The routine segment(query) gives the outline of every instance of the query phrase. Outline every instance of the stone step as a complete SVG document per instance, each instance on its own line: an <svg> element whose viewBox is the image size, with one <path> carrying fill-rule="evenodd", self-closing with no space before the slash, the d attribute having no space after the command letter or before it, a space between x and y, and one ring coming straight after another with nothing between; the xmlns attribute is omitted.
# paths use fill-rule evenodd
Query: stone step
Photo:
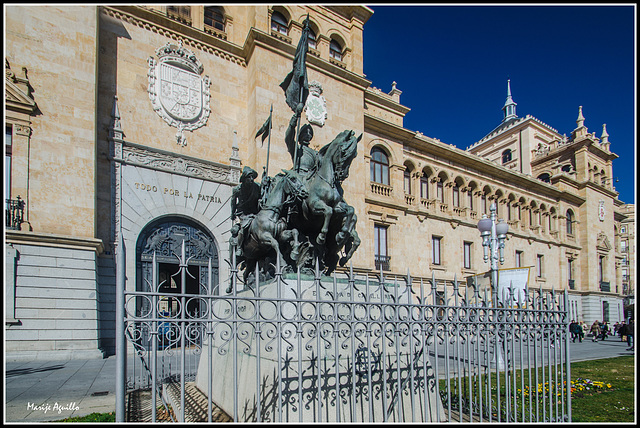
<svg viewBox="0 0 640 428"><path fill-rule="evenodd" d="M206 395L196 387L195 382L185 382L185 422L207 422L207 416L208 408ZM165 399L171 406L175 415L179 417L181 412L180 399L180 384L176 382L163 383L163 395ZM233 422L232 418L216 405L212 401L212 422Z"/></svg>

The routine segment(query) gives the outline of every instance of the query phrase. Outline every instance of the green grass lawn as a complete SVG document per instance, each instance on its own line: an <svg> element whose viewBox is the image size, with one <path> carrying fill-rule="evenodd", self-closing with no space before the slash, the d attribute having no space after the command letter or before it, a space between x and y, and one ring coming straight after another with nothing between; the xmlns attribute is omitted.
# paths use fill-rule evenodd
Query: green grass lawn
<svg viewBox="0 0 640 428"><path fill-rule="evenodd" d="M621 357L573 363L571 367L571 376L573 381L579 378L611 384L612 388L602 391L593 389L573 392L572 397L572 422L633 422L635 407L634 381L635 367L633 356Z"/></svg>
<svg viewBox="0 0 640 428"><path fill-rule="evenodd" d="M108 413L92 413L88 415L79 417L72 417L61 420L54 422L115 422L115 412L110 412Z"/></svg>
<svg viewBox="0 0 640 428"><path fill-rule="evenodd" d="M516 370L515 377L511 371L508 376L503 372L498 376L493 372L489 378L485 375L450 379L448 393L446 380L440 380L440 391L445 409L451 406L452 415L457 415L457 411L461 408L463 414L469 414L469 395L474 401L474 413L476 417L481 409L485 420L489 417L487 396L491 396L491 420L496 421L520 421L533 422L556 418L567 413L566 390L559 367L548 372L550 367L540 368L536 377L535 370ZM572 422L633 422L635 405L634 384L634 357L630 356L573 363L571 367L572 409ZM483 396L482 408L480 407L477 398Z"/></svg>

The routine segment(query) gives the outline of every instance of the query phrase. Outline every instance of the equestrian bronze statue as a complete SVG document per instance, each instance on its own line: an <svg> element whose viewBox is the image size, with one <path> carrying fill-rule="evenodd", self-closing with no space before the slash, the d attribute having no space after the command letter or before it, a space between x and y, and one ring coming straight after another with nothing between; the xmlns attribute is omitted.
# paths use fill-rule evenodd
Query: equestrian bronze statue
<svg viewBox="0 0 640 428"><path fill-rule="evenodd" d="M339 266L344 266L359 246L360 240L356 231L357 219L354 208L345 202L342 184L348 176L351 163L356 156L358 143L362 139L351 130L342 131L330 142L317 151L309 146L315 132L310 124L301 124L301 115L309 92L306 73L306 57L309 29L308 16L294 58L293 69L281 84L285 94L285 101L293 112L284 137L293 165L290 170L285 170L274 177L268 176L268 168L273 108L267 120L257 133L256 138L262 134L262 142L268 137L267 162L260 185L254 182L258 175L253 169L246 167L241 178L241 184L234 188L232 200L232 225L230 243L233 259L237 267L244 270L245 284L257 273L262 281L273 277L277 260L285 264L285 271L312 270L317 258L321 270L327 275Z"/></svg>

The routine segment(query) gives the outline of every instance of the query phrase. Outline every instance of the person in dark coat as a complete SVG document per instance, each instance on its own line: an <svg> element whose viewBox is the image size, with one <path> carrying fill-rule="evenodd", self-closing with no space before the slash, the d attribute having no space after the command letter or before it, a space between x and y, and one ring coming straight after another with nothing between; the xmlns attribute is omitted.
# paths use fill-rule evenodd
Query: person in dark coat
<svg viewBox="0 0 640 428"><path fill-rule="evenodd" d="M581 327L577 322L573 321L569 324L569 328L571 335L572 342L576 343L575 342L576 338L577 340L578 338L581 343L584 335L583 331Z"/></svg>
<svg viewBox="0 0 640 428"><path fill-rule="evenodd" d="M625 350L633 350L634 334L635 327L634 320L631 320L627 326L626 330L627 342L628 348Z"/></svg>

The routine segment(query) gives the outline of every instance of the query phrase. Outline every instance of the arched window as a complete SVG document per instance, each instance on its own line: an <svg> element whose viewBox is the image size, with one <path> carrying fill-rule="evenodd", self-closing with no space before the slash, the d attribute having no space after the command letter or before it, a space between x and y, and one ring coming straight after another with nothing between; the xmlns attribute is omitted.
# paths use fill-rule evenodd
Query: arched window
<svg viewBox="0 0 640 428"><path fill-rule="evenodd" d="M288 24L286 18L280 12L274 11L271 18L271 29L282 34L287 35L288 33Z"/></svg>
<svg viewBox="0 0 640 428"><path fill-rule="evenodd" d="M308 47L312 49L317 49L317 37L315 32L311 29L309 29L308 40Z"/></svg>
<svg viewBox="0 0 640 428"><path fill-rule="evenodd" d="M330 43L330 58L333 58L339 61L342 61L343 57L342 52L343 51L342 47L339 42L338 42L334 39L332 39Z"/></svg>
<svg viewBox="0 0 640 428"><path fill-rule="evenodd" d="M566 214L566 228L567 234L573 234L574 232L573 224L574 222L574 215L572 211L573 210L568 210Z"/></svg>
<svg viewBox="0 0 640 428"><path fill-rule="evenodd" d="M389 185L389 162L388 157L382 149L378 147L374 147L371 151L370 173L371 181L378 183Z"/></svg>
<svg viewBox="0 0 640 428"><path fill-rule="evenodd" d="M224 13L222 7L218 6L205 6L204 11L204 23L209 26L221 31L225 31L225 20Z"/></svg>
<svg viewBox="0 0 640 428"><path fill-rule="evenodd" d="M502 164L505 164L511 161L512 159L512 153L511 149L507 149L502 152Z"/></svg>
<svg viewBox="0 0 640 428"><path fill-rule="evenodd" d="M568 173L571 172L571 165L564 165L563 167L562 165L561 171L564 172Z"/></svg>
<svg viewBox="0 0 640 428"><path fill-rule="evenodd" d="M546 183L550 183L550 175L548 173L544 173L538 176L539 181L540 180Z"/></svg>

